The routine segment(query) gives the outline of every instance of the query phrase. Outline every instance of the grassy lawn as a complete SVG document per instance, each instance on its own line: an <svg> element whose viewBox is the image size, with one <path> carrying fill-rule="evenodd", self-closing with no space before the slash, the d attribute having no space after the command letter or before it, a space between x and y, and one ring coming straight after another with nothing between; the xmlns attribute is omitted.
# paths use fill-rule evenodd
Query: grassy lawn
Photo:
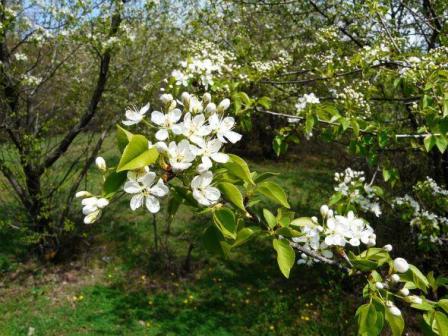
<svg viewBox="0 0 448 336"><path fill-rule="evenodd" d="M56 265L38 266L32 260L24 263L10 262L9 270L1 275L0 290L0 335L223 335L350 335L355 333L354 312L358 303L350 294L354 290L338 272L322 265L311 268L304 266L295 267L289 280L284 279L277 268L272 247L266 242L255 240L232 254L228 261L209 255L194 238L203 230L207 220L194 217L186 208L182 208L172 225L167 243L161 237L162 252L154 253L152 218L144 210L133 213L128 208L129 199L123 196L105 215L99 223L85 228L75 259ZM273 171L281 174L275 179L288 189L293 208L301 215L313 214L330 193L334 162L302 157L293 158L285 162L261 161L251 162L253 169L259 171ZM188 248L193 243L191 268L188 272L183 269ZM159 235L166 230L163 217L158 215ZM110 159L115 157L114 150L105 150L105 156ZM90 176L93 181L99 177L94 173Z"/></svg>

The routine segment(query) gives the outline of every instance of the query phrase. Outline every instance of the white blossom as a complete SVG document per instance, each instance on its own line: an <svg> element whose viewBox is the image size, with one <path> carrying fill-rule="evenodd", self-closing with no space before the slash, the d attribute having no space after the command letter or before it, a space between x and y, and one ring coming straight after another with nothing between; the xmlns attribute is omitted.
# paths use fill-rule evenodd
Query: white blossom
<svg viewBox="0 0 448 336"><path fill-rule="evenodd" d="M307 105L312 104L319 104L320 102L319 98L318 98L313 94L315 93L311 93L309 94L305 94L301 97L298 98L298 103L295 105L297 112L300 112L305 109Z"/></svg>
<svg viewBox="0 0 448 336"><path fill-rule="evenodd" d="M191 166L193 161L195 157L194 153L192 152L190 143L186 139L182 139L178 144L174 141L169 144L167 151L170 164L174 172L182 171L187 169Z"/></svg>
<svg viewBox="0 0 448 336"><path fill-rule="evenodd" d="M203 140L205 139L200 139L200 141L196 142L197 147L192 145L193 153L197 156L201 156L202 161L198 168L198 172L202 173L208 170L212 167L212 160L219 163L226 163L229 158L227 154L219 152L222 146L222 144L218 139L214 139L209 141Z"/></svg>
<svg viewBox="0 0 448 336"><path fill-rule="evenodd" d="M183 132L183 128L181 123L176 123L181 119L182 115L182 111L176 108L165 114L161 112L157 111L153 111L151 114L151 121L155 124L159 126L159 130L156 132L155 136L157 140L162 141L166 140L169 136L169 131L173 132L176 136Z"/></svg>
<svg viewBox="0 0 448 336"><path fill-rule="evenodd" d="M196 143L202 140L203 137L209 135L212 130L205 124L206 122L205 116L202 114L200 114L193 116L188 112L184 117L183 124L182 122L183 130L183 135L188 138L191 142Z"/></svg>
<svg viewBox="0 0 448 336"><path fill-rule="evenodd" d="M334 245L339 246L343 246L347 243L353 246L359 246L361 242L369 246L374 245L376 237L372 228L362 219L355 217L354 213L351 211L345 216L337 215L334 217L328 219L326 224L327 228L325 232L326 235L325 240L326 244L330 246Z"/></svg>
<svg viewBox="0 0 448 336"><path fill-rule="evenodd" d="M199 204L205 206L209 206L215 204L219 199L221 195L219 190L211 185L213 179L213 175L211 171L207 171L194 177L191 183L191 185L193 192L193 196Z"/></svg>
<svg viewBox="0 0 448 336"><path fill-rule="evenodd" d="M137 124L143 120L144 116L148 111L150 107L149 103L139 109L134 108L130 108L126 110L125 115L127 119L122 121L123 125L129 126Z"/></svg>
<svg viewBox="0 0 448 336"><path fill-rule="evenodd" d="M235 124L235 121L233 117L225 117L221 119L217 114L212 114L209 119L209 124L211 128L216 134L219 140L224 143L227 143L227 140L234 144L242 139L242 135L232 130Z"/></svg>
<svg viewBox="0 0 448 336"><path fill-rule="evenodd" d="M167 186L163 182L161 178L155 184L156 175L154 172L150 172L143 177L129 180L125 183L124 187L124 191L133 195L130 202L130 206L133 211L145 204L146 208L152 213L157 213L160 209L160 204L159 199L165 196L169 191Z"/></svg>

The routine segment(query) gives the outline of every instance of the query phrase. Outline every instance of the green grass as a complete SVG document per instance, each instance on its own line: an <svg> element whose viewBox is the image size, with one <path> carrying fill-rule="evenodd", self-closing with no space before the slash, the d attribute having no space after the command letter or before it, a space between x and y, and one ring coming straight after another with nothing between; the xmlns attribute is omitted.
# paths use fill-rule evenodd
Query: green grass
<svg viewBox="0 0 448 336"><path fill-rule="evenodd" d="M256 240L232 253L228 261L207 254L195 238L209 222L207 218L198 218L182 207L171 227L168 243L163 245L163 253L154 253L151 217L144 211L130 212L128 198L123 197L107 211L100 222L91 226L83 226L82 237L76 255L61 265L50 265L40 268L33 264L10 261L0 285L0 335L27 335L30 327L35 329L34 335L294 335L352 335L355 331L353 316L357 303L350 294L353 290L337 272L322 265L312 268L304 266L294 267L290 280L284 279L278 269L272 248L268 242ZM330 194L334 162L300 157L284 162L260 161L250 163L254 170L280 172L275 179L287 189L293 209L300 215L315 214L322 200ZM191 272L183 272L182 268L189 244L194 243ZM163 234L166 225L161 214L157 219L159 234ZM14 252L2 248L0 263ZM116 153L110 149L103 155L109 159L116 159ZM87 184L92 185L100 176L96 173L92 173ZM106 148L111 148L110 143L106 143Z"/></svg>

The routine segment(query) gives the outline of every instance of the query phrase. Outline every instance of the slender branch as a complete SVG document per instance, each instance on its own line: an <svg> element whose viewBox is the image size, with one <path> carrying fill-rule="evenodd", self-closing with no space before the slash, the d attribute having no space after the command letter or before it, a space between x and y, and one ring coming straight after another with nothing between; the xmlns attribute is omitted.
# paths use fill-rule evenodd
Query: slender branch
<svg viewBox="0 0 448 336"><path fill-rule="evenodd" d="M96 113L98 105L102 97L108 77L110 63L112 55L112 49L107 49L101 58L99 75L98 76L97 83L89 104L84 114L79 121L66 135L55 149L47 156L42 164L39 168L43 170L52 166L67 150L73 141L77 136L89 123ZM111 37L116 35L122 19L118 9L112 16L111 29L109 35Z"/></svg>
<svg viewBox="0 0 448 336"><path fill-rule="evenodd" d="M262 113L276 116L295 120L304 121L305 117L298 116L281 113L262 109L260 108L256 108L256 111ZM436 136L441 135L438 133L425 133L421 134L396 134L395 137L396 139L405 138L424 138L428 136ZM317 118L317 121L320 123L329 125L334 126L341 126L341 123L333 122ZM360 129L359 132L361 133L368 134L377 135L377 132L372 131L368 131ZM353 129L350 125L347 129Z"/></svg>
<svg viewBox="0 0 448 336"><path fill-rule="evenodd" d="M387 26L384 22L384 21L379 13L376 13L377 16L381 25L386 32L387 35L394 46L398 53L401 53L401 51L399 47L391 33Z"/></svg>
<svg viewBox="0 0 448 336"><path fill-rule="evenodd" d="M77 190L80 184L86 175L90 167L93 163L107 135L114 123L111 124L108 129L104 130L90 156L86 161L83 168L74 182L68 193L64 208L61 212L61 217L60 215L59 221L61 224L67 215L71 205L72 201Z"/></svg>
<svg viewBox="0 0 448 336"><path fill-rule="evenodd" d="M11 186L15 192L19 197L24 207L29 207L30 205L29 198L28 198L26 190L21 186L15 177L13 173L6 165L1 159L0 162L0 170L6 178Z"/></svg>
<svg viewBox="0 0 448 336"><path fill-rule="evenodd" d="M356 38L350 33L348 32L346 28L342 27L338 27L338 28L341 32L352 40L357 46L362 47L366 44L362 42ZM329 21L332 21L330 17L323 11L317 5L317 4L310 0L311 1L309 1L312 6L318 13L324 17Z"/></svg>

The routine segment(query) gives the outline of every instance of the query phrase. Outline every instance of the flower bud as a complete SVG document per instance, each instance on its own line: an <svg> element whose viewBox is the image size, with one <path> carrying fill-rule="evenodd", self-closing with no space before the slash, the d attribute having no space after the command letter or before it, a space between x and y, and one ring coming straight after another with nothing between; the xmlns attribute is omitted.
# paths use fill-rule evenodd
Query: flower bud
<svg viewBox="0 0 448 336"><path fill-rule="evenodd" d="M194 114L202 113L203 109L202 103L195 97L192 97L190 100L190 102L189 111Z"/></svg>
<svg viewBox="0 0 448 336"><path fill-rule="evenodd" d="M383 245L383 249L387 252L391 252L393 248L391 244L388 244L384 246Z"/></svg>
<svg viewBox="0 0 448 336"><path fill-rule="evenodd" d="M400 281L400 276L397 274L392 274L390 278L392 282L396 282Z"/></svg>
<svg viewBox="0 0 448 336"><path fill-rule="evenodd" d="M399 310L396 306L393 306L389 308L390 313L395 316L400 316L401 314L400 308Z"/></svg>
<svg viewBox="0 0 448 336"><path fill-rule="evenodd" d="M212 98L209 92L205 93L203 96L203 100L204 104L206 104L210 103Z"/></svg>
<svg viewBox="0 0 448 336"><path fill-rule="evenodd" d="M101 198L99 199L98 199L97 203L97 207L99 208L103 208L107 206L108 204L109 206L109 201L105 198Z"/></svg>
<svg viewBox="0 0 448 336"><path fill-rule="evenodd" d="M312 216L314 217L311 217L311 219L316 225L318 222L318 218L316 216Z"/></svg>
<svg viewBox="0 0 448 336"><path fill-rule="evenodd" d="M424 301L421 298L415 295L412 295L407 298L410 303L419 304L420 304Z"/></svg>
<svg viewBox="0 0 448 336"><path fill-rule="evenodd" d="M320 208L320 212L323 218L327 217L329 210L330 210L328 206L326 205L322 205Z"/></svg>
<svg viewBox="0 0 448 336"><path fill-rule="evenodd" d="M98 168L100 170L104 172L107 170L107 166L105 161L103 157L97 157L95 161L96 165Z"/></svg>
<svg viewBox="0 0 448 336"><path fill-rule="evenodd" d="M377 289L384 289L384 284L380 282L376 282L375 285Z"/></svg>
<svg viewBox="0 0 448 336"><path fill-rule="evenodd" d="M404 296L408 296L410 293L409 289L407 288L403 288L399 290L399 293Z"/></svg>
<svg viewBox="0 0 448 336"><path fill-rule="evenodd" d="M173 110L176 108L177 104L176 100L172 100L168 107L168 111L172 111Z"/></svg>
<svg viewBox="0 0 448 336"><path fill-rule="evenodd" d="M230 105L230 100L226 98L222 100L219 104L217 110L220 112L222 112L228 109Z"/></svg>
<svg viewBox="0 0 448 336"><path fill-rule="evenodd" d="M76 199L77 198L82 198L94 196L89 192L87 191L80 191L75 194Z"/></svg>
<svg viewBox="0 0 448 336"><path fill-rule="evenodd" d="M211 114L215 113L217 109L216 104L212 103L208 103L205 109L205 112L209 114Z"/></svg>
<svg viewBox="0 0 448 336"><path fill-rule="evenodd" d="M190 94L186 92L183 92L181 96L181 100L183 105L184 105L185 110L186 110L190 109L188 108L190 103L190 98L191 100Z"/></svg>
<svg viewBox="0 0 448 336"><path fill-rule="evenodd" d="M335 215L334 214L333 210L330 209L327 214L328 219L329 218L331 218Z"/></svg>
<svg viewBox="0 0 448 336"><path fill-rule="evenodd" d="M173 99L173 96L170 94L162 94L160 97L160 101L161 99L162 104L166 105L170 104Z"/></svg>
<svg viewBox="0 0 448 336"><path fill-rule="evenodd" d="M394 264L394 268L400 273L404 273L408 271L409 267L409 265L408 263L405 259L401 258L396 258L393 263Z"/></svg>
<svg viewBox="0 0 448 336"><path fill-rule="evenodd" d="M91 224L98 220L99 216L100 218L101 211L98 210L98 211L93 212L84 217L84 223L86 224Z"/></svg>

